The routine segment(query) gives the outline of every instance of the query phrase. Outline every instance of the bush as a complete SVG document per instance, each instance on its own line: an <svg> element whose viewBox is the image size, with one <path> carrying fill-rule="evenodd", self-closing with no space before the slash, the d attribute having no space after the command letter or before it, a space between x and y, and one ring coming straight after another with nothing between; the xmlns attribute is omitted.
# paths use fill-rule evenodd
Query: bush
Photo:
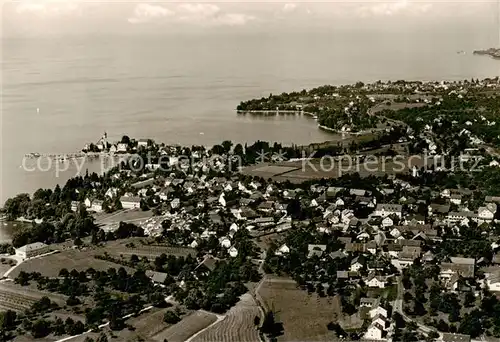
<svg viewBox="0 0 500 342"><path fill-rule="evenodd" d="M172 311L167 311L164 315L164 322L170 324L174 324L180 321L181 320L179 316L179 315Z"/></svg>

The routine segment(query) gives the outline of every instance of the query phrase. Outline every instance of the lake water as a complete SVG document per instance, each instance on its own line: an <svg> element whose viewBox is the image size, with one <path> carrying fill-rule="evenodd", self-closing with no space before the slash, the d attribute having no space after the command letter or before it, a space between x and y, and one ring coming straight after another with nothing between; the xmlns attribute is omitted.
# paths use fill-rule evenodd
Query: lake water
<svg viewBox="0 0 500 342"><path fill-rule="evenodd" d="M33 39L5 39L2 46L3 102L1 141L0 203L20 192L31 192L41 187L52 187L74 175L74 168L55 178L54 172L29 172L20 167L24 153L78 152L86 142L96 141L105 130L113 141L124 134L138 138L148 137L167 143L212 145L221 141L252 142L256 139L301 144L329 140L333 135L318 129L314 120L302 117L264 117L238 116L233 109L242 100L327 84L353 83L359 80L367 82L379 80L456 80L499 76L500 61L472 55L471 50L495 46L497 37L485 32L466 31L462 34L452 30L440 32L348 33L344 32L309 35L271 34L175 37L171 36L121 37L116 36ZM85 165L92 171L100 169L98 162ZM463 49L467 54L456 54Z"/></svg>

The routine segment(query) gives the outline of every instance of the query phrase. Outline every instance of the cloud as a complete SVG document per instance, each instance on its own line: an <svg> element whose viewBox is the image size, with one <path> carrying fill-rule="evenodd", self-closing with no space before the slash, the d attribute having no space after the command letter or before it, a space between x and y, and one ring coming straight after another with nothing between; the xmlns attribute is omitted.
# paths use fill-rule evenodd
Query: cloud
<svg viewBox="0 0 500 342"><path fill-rule="evenodd" d="M229 14L224 14L216 19L216 24L220 25L235 26L242 26L247 24L247 23L256 19L254 16L238 13L227 13Z"/></svg>
<svg viewBox="0 0 500 342"><path fill-rule="evenodd" d="M160 6L153 6L149 5L136 7L135 13L134 17L130 18L129 22L134 23L151 21L151 19L163 19L167 17L173 22L195 25L208 26L241 26L246 24L250 21L256 19L253 16L241 13L227 13L218 6L214 4L206 3L184 3L177 6L174 11Z"/></svg>
<svg viewBox="0 0 500 342"><path fill-rule="evenodd" d="M185 17L195 18L199 17L204 18L209 18L215 16L221 12L221 9L217 5L204 3L193 4L191 3L185 3L187 4L182 4L178 6L179 11L185 12Z"/></svg>
<svg viewBox="0 0 500 342"><path fill-rule="evenodd" d="M427 13L432 9L432 4L426 3L411 2L408 0L397 0L399 1L380 3L378 2L374 4L360 6L357 10L357 14L362 17L377 17L384 16L407 15L418 15Z"/></svg>
<svg viewBox="0 0 500 342"><path fill-rule="evenodd" d="M16 6L15 11L17 14L24 15L34 15L42 17L50 17L63 15L75 13L79 13L79 4L72 2L21 2Z"/></svg>
<svg viewBox="0 0 500 342"><path fill-rule="evenodd" d="M296 10L297 6L297 4L293 3L288 3L284 5L282 11L286 13L292 12Z"/></svg>
<svg viewBox="0 0 500 342"><path fill-rule="evenodd" d="M171 17L175 16L175 12L164 7L156 5L144 4L138 4L134 10L134 15L128 19L128 22L132 23L132 24L149 22L161 18Z"/></svg>

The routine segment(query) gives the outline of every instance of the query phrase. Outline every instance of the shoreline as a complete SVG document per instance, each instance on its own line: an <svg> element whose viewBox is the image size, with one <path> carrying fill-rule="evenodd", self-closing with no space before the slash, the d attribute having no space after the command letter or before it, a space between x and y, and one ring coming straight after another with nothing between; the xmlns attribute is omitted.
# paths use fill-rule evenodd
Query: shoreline
<svg viewBox="0 0 500 342"><path fill-rule="evenodd" d="M75 153L49 153L45 154L33 153L28 153L24 155L25 158L32 159L38 159L43 158L56 160L77 159L83 159L88 157L93 158L106 158L123 157L127 157L132 155L129 153L102 152L77 152Z"/></svg>
<svg viewBox="0 0 500 342"><path fill-rule="evenodd" d="M316 114L304 111L296 110L247 110L243 111L239 110L236 110L237 114L244 115L248 114L255 115L269 116L286 115L291 115L308 116L312 118L317 121L318 117ZM322 125L318 123L317 128L321 129L321 130L344 136L345 135L360 136L369 134L374 133L370 130L364 130L356 132L348 131L343 131L335 129ZM377 106L377 105L369 109L368 115L376 115L369 112L371 109ZM374 127L373 130L377 130ZM314 142L309 143L313 144Z"/></svg>
<svg viewBox="0 0 500 342"><path fill-rule="evenodd" d="M302 115L309 116L315 119L317 119L317 115L313 113L303 111L299 110L244 110L246 111L238 110L236 109L237 114L245 115L248 114L259 114L267 116L286 115Z"/></svg>

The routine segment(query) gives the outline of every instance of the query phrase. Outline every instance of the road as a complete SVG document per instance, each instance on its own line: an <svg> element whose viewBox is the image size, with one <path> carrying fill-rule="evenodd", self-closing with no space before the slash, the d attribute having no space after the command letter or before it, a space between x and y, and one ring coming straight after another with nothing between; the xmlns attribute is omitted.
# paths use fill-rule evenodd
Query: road
<svg viewBox="0 0 500 342"><path fill-rule="evenodd" d="M400 275L397 279L398 291L397 298L394 302L393 308L394 312L398 312L406 322L412 322L416 323L418 328L418 332L422 333L426 338L431 331L436 331L436 329L424 325L412 319L405 314L403 310L403 299L404 289ZM442 333L438 332L440 340L442 338Z"/></svg>

